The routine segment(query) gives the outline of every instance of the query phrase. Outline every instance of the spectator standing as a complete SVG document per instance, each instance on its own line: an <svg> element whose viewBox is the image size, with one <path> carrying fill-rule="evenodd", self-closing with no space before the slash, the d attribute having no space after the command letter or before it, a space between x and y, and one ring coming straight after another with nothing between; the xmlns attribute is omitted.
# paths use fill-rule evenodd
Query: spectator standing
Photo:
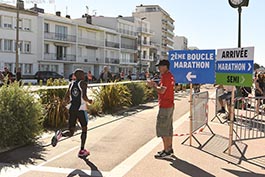
<svg viewBox="0 0 265 177"><path fill-rule="evenodd" d="M90 84L91 84L93 80L93 76L90 70L89 70L87 74L88 82Z"/></svg>
<svg viewBox="0 0 265 177"><path fill-rule="evenodd" d="M130 70L129 73L127 77L129 81L130 80L131 82L132 78L132 74Z"/></svg>
<svg viewBox="0 0 265 177"><path fill-rule="evenodd" d="M174 101L174 88L175 84L174 77L169 70L169 68L170 64L168 60L161 60L157 65L159 70L161 74L161 79L159 84L152 80L148 80L146 84L150 87L154 87L158 94L159 104L159 111L157 116L156 131L157 137L161 137L163 142L164 147L163 150L158 152L154 157L157 158L163 158L171 155L174 153L172 145L173 130L173 126L172 121L173 123Z"/></svg>
<svg viewBox="0 0 265 177"><path fill-rule="evenodd" d="M4 72L3 73L4 77L7 77L8 81L7 79L7 84L10 84L12 82L12 78L13 76L12 71L11 73L7 67L4 67Z"/></svg>
<svg viewBox="0 0 265 177"><path fill-rule="evenodd" d="M106 66L104 66L103 70L99 78L100 80L100 82L104 82L105 83L113 81L112 80L112 75L109 71L109 68Z"/></svg>

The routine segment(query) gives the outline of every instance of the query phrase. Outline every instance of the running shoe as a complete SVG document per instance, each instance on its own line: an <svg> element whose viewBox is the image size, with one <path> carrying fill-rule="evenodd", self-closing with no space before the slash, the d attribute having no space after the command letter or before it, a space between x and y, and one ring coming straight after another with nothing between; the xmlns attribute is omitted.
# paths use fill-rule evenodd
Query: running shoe
<svg viewBox="0 0 265 177"><path fill-rule="evenodd" d="M78 154L78 157L82 158L86 157L90 155L90 152L88 150L84 149L82 150L80 150Z"/></svg>
<svg viewBox="0 0 265 177"><path fill-rule="evenodd" d="M59 140L62 136L62 131L61 130L57 130L55 133L55 134L52 138L51 143L54 148L57 144Z"/></svg>

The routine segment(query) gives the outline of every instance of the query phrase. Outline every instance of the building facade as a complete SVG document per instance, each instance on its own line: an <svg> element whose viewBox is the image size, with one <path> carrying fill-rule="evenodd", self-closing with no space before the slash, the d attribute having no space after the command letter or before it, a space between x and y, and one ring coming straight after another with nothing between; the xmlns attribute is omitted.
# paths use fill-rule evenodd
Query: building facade
<svg viewBox="0 0 265 177"><path fill-rule="evenodd" d="M23 75L31 75L36 73L34 73L38 68L38 61L41 57L40 54L41 52L39 46L38 48L39 38L40 34L38 30L40 24L38 20L38 14L34 12L28 10L20 9L19 12L19 19L20 17L19 26L19 66L21 69ZM16 36L17 12L16 7L10 5L4 4L0 4L0 70L3 70L4 67L6 67L13 73L15 73L16 53Z"/></svg>
<svg viewBox="0 0 265 177"><path fill-rule="evenodd" d="M137 6L135 12L133 12L133 16L141 19L145 19L150 22L150 29L156 34L151 37L151 41L157 44L158 44L158 52L157 59L168 59L168 51L174 49L173 45L174 43L173 36L174 38L174 21L166 11L162 9L159 5L139 5L141 6Z"/></svg>
<svg viewBox="0 0 265 177"><path fill-rule="evenodd" d="M174 36L173 41L174 39L174 46L173 44L174 50L188 50L188 39L184 36Z"/></svg>

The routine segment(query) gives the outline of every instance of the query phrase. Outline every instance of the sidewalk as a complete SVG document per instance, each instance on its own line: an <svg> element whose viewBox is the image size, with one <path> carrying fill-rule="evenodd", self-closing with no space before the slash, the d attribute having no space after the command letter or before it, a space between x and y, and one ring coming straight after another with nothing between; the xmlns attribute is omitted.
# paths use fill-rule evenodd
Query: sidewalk
<svg viewBox="0 0 265 177"><path fill-rule="evenodd" d="M175 153L173 157L161 160L155 159L154 155L164 147L161 142L142 158L138 158L137 164L127 172L122 175L128 177L136 177L140 176L149 177L180 177L184 176L207 177L217 176L224 177L234 176L251 177L265 177L265 147L264 149L265 139L259 139L247 141L237 144L242 151L247 146L245 155L246 159L245 160L240 157L240 154L234 146L232 148L232 156L230 156L224 152L228 146L228 142L229 128L228 124L221 124L217 121L210 122L209 125L216 135L211 134L207 127L203 132L195 135L196 137L202 145L202 147L198 149L198 145L194 139L192 143L193 146L189 146L189 140L184 145L180 144L187 138L186 136L178 137L174 137L174 149ZM176 127L174 132L179 134L188 132L189 125L188 114L186 114L182 119L186 120L183 123L177 121L174 123L181 123L180 125ZM215 104L213 100L209 100L209 120L214 117L214 109ZM115 177L115 174L110 175ZM153 141L158 141L154 139Z"/></svg>

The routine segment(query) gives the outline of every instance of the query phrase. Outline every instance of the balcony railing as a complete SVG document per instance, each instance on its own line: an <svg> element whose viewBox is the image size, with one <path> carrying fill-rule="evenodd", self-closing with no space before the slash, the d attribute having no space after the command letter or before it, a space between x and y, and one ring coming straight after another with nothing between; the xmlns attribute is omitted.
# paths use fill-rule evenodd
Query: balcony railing
<svg viewBox="0 0 265 177"><path fill-rule="evenodd" d="M120 60L116 58L114 58L106 57L105 59L105 63L116 64L120 64Z"/></svg>
<svg viewBox="0 0 265 177"><path fill-rule="evenodd" d="M124 29L120 28L118 30L119 34L120 33L132 36L137 36L137 33L134 31Z"/></svg>
<svg viewBox="0 0 265 177"><path fill-rule="evenodd" d="M76 36L72 35L70 35L58 33L45 32L44 34L44 38L47 39L55 40L64 41L72 42L76 42Z"/></svg>
<svg viewBox="0 0 265 177"><path fill-rule="evenodd" d="M76 55L61 55L63 56L54 53L50 53L48 54L44 54L44 60L52 60L67 61L76 61Z"/></svg>
<svg viewBox="0 0 265 177"><path fill-rule="evenodd" d="M132 65L136 65L137 63L138 62L134 59L128 59L130 60L126 59L121 59L120 62L120 64L125 64Z"/></svg>
<svg viewBox="0 0 265 177"><path fill-rule="evenodd" d="M103 47L104 45L104 41L102 40L98 40L86 38L80 38L78 39L79 43L80 43L88 45L95 46Z"/></svg>
<svg viewBox="0 0 265 177"><path fill-rule="evenodd" d="M139 27L137 28L137 32L138 32L142 33L140 32L144 33L153 34L155 33L151 30L147 28Z"/></svg>
<svg viewBox="0 0 265 177"><path fill-rule="evenodd" d="M120 48L119 43L107 41L105 41L105 43L106 47L119 48Z"/></svg>
<svg viewBox="0 0 265 177"><path fill-rule="evenodd" d="M170 27L174 29L175 27L171 22L167 21L167 23Z"/></svg>
<svg viewBox="0 0 265 177"><path fill-rule="evenodd" d="M136 50L137 50L137 46L136 45L122 44L121 43L121 48L125 49Z"/></svg>

